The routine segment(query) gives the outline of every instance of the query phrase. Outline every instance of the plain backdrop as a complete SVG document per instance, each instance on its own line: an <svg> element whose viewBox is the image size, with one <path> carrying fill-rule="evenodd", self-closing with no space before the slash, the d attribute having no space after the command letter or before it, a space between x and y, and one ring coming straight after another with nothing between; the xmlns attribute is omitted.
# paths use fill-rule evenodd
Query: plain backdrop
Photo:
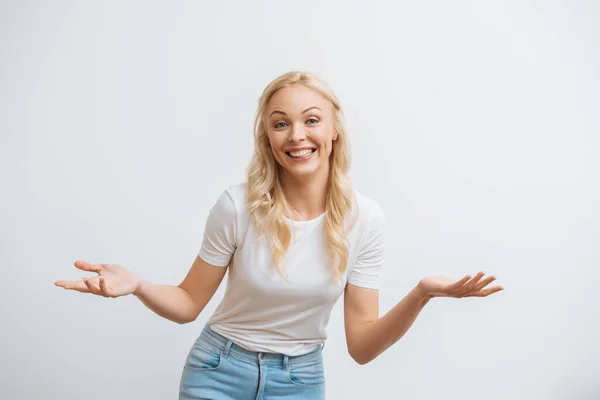
<svg viewBox="0 0 600 400"><path fill-rule="evenodd" d="M200 247L207 212L227 185L243 181L253 148L252 125L260 92L273 78L289 70L309 70L323 77L342 100L352 144L352 180L356 188L381 204L387 215L387 255L380 294L381 314L387 312L423 277L437 274L457 278L480 271L496 276L505 291L485 299L435 299L426 307L406 336L373 362L361 367L346 354L341 298L331 314L325 356L328 399L600 400L600 271L600 5L594 1L240 1L206 2L196 1L15 1L0 1L0 262L1 268L0 399L38 399L176 399L185 355L223 295L224 283L196 322L181 326L156 316L133 297L110 299L66 291L52 285L56 279L79 279L86 274L72 267L75 260L123 264L151 282L176 285L184 278Z"/></svg>

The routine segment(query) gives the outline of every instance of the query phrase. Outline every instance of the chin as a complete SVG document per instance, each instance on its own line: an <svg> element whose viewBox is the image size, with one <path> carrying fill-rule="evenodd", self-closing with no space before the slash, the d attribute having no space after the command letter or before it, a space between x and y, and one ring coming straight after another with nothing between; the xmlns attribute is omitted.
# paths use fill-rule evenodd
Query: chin
<svg viewBox="0 0 600 400"><path fill-rule="evenodd" d="M295 165L288 166L287 165L285 169L287 173L294 176L301 177L305 177L317 174L324 166L322 165L301 165L303 166Z"/></svg>
<svg viewBox="0 0 600 400"><path fill-rule="evenodd" d="M299 169L295 168L297 169L292 169L287 171L292 175L299 177L305 177L310 176L315 174L317 170L313 168L311 169L301 168L303 169Z"/></svg>

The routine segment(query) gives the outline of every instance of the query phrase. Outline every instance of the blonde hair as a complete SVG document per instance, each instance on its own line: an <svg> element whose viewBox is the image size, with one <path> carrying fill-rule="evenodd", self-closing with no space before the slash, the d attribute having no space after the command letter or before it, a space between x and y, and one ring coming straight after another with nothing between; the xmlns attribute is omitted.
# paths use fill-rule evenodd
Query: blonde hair
<svg viewBox="0 0 600 400"><path fill-rule="evenodd" d="M259 228L269 241L273 250L273 261L279 275L285 278L285 273L282 264L291 241L291 229L284 215L292 209L285 197L282 179L282 170L272 153L268 137L264 116L268 102L277 90L296 84L307 87L322 95L332 103L334 112L334 131L338 137L332 142L332 150L329 158L330 162L324 230L333 271L332 280L338 280L345 272L348 260L348 242L346 238L346 217L352 209L354 194L352 186L347 175L350 164L350 151L345 123L339 100L324 81L312 73L295 71L291 71L276 78L265 88L258 102L258 108L254 124L255 149L247 173L247 189L248 211Z"/></svg>

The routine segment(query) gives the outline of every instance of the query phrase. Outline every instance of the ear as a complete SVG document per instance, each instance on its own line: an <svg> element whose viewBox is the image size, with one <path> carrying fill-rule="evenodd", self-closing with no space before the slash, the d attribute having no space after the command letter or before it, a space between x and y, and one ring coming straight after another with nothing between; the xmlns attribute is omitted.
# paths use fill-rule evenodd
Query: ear
<svg viewBox="0 0 600 400"><path fill-rule="evenodd" d="M337 140L338 134L336 131L333 136L333 141Z"/></svg>

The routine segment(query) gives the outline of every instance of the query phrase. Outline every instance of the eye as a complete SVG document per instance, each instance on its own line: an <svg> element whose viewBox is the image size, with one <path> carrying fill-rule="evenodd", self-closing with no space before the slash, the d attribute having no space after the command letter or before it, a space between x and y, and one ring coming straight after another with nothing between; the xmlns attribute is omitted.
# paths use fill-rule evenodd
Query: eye
<svg viewBox="0 0 600 400"><path fill-rule="evenodd" d="M273 126L277 129L279 129L285 127L285 126L281 124L286 124L285 122L281 121L279 122L278 122Z"/></svg>
<svg viewBox="0 0 600 400"><path fill-rule="evenodd" d="M310 118L306 121L313 125L318 123L319 121L318 119L314 118Z"/></svg>

